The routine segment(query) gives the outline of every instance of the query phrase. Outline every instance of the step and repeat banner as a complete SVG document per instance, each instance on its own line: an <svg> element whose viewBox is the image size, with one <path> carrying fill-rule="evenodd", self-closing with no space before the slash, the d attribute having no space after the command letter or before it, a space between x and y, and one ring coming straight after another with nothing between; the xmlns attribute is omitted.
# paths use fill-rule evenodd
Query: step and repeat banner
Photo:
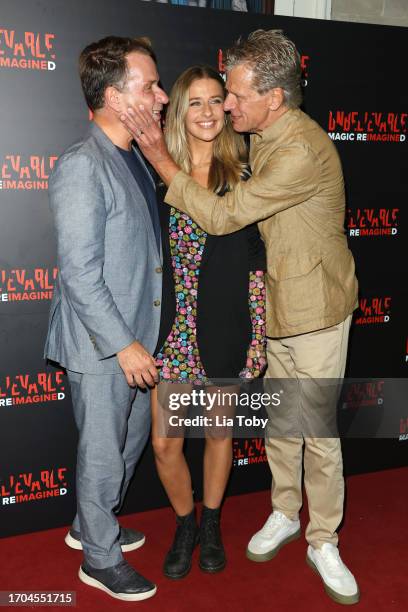
<svg viewBox="0 0 408 612"><path fill-rule="evenodd" d="M223 71L223 51L238 37L258 28L281 28L295 41L302 55L305 109L329 134L340 151L347 185L347 210L346 231L356 260L360 289L360 306L354 317L347 376L376 378L376 382L356 382L342 406L352 412L357 404L374 411L383 403L382 380L407 377L408 330L406 325L408 306L406 265L408 136L407 84L401 69L406 49L406 29L291 18L150 3L134 0L70 0L2 0L0 19L0 110L2 122L0 149L0 535L4 536L68 524L75 513L75 453L77 436L72 415L68 385L64 372L44 363L42 356L50 302L57 271L54 233L47 198L48 179L61 152L86 131L90 120L77 75L77 57L84 46L107 35L150 36L157 54L162 82L167 92L180 72L194 63L208 63ZM345 470L348 474L408 464L408 404L405 412L395 417L395 435L387 439L348 439L344 441ZM235 494L269 487L271 479L262 439L242 439L234 441L234 466L228 492ZM149 445L136 472L124 509L125 513L159 507L168 503L157 477ZM200 499L202 488L202 440L189 439L186 450L192 470L196 498Z"/></svg>

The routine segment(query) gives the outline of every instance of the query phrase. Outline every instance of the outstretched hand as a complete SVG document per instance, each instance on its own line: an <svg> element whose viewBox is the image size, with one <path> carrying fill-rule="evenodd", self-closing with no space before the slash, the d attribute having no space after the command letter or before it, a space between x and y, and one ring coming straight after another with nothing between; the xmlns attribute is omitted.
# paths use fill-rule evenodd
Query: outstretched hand
<svg viewBox="0 0 408 612"><path fill-rule="evenodd" d="M127 112L121 114L120 118L123 123L136 142L142 153L158 173L168 186L176 173L180 170L169 154L161 127L160 122L155 119L150 112L141 105L137 108L128 107Z"/></svg>

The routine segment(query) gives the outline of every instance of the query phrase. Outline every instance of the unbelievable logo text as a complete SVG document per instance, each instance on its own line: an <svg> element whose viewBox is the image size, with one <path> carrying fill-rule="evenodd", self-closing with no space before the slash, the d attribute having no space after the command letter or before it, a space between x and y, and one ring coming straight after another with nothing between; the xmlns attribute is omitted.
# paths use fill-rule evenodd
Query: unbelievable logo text
<svg viewBox="0 0 408 612"><path fill-rule="evenodd" d="M233 461L235 466L244 466L267 462L267 458L265 448L264 439L260 438L254 438L252 439L235 439L233 442Z"/></svg>
<svg viewBox="0 0 408 612"><path fill-rule="evenodd" d="M359 308L356 312L354 323L358 325L385 324L390 321L391 311L391 296L385 297L370 297L372 298L361 297L359 301Z"/></svg>
<svg viewBox="0 0 408 612"><path fill-rule="evenodd" d="M58 467L60 468L47 469L41 470L38 475L32 472L28 472L17 474L11 474L4 478L0 478L0 498L2 506L10 506L15 504L24 503L46 499L66 495L67 491L66 475L67 467Z"/></svg>
<svg viewBox="0 0 408 612"><path fill-rule="evenodd" d="M332 140L370 142L405 142L408 125L408 113L384 112L365 112L337 110L335 111L329 111L328 122L328 134Z"/></svg>
<svg viewBox="0 0 408 612"><path fill-rule="evenodd" d="M65 399L65 383L63 370L46 372L38 372L34 374L24 374L8 375L0 377L0 407L15 406L25 406L29 405L62 400Z"/></svg>
<svg viewBox="0 0 408 612"><path fill-rule="evenodd" d="M10 154L5 156L0 162L0 189L7 190L48 190L48 179L58 157L56 156L48 156L34 155L26 156L19 154Z"/></svg>
<svg viewBox="0 0 408 612"><path fill-rule="evenodd" d="M347 225L349 236L358 237L396 236L398 233L398 222L399 208L357 208L348 210Z"/></svg>
<svg viewBox="0 0 408 612"><path fill-rule="evenodd" d="M54 49L55 35L51 33L42 33L27 31L19 34L16 30L0 28L0 68L31 70L44 70L53 71L56 67L55 59L56 57Z"/></svg>
<svg viewBox="0 0 408 612"><path fill-rule="evenodd" d="M49 268L42 268L38 267L33 269L18 268L12 269L0 269L0 307L2 302L16 302L39 301L48 300L52 299L54 286L58 271L57 267Z"/></svg>

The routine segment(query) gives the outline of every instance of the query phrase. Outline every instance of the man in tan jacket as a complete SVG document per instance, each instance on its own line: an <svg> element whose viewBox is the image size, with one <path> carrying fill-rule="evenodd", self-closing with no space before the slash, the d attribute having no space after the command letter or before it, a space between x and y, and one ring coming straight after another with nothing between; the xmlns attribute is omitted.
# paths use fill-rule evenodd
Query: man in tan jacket
<svg viewBox="0 0 408 612"><path fill-rule="evenodd" d="M268 364L267 377L293 380L291 400L294 410L306 410L299 380L342 379L344 375L351 315L357 304L357 285L352 254L348 248L344 228L345 201L342 169L336 149L326 133L309 117L298 108L301 102L299 55L293 43L279 31L258 30L231 48L227 55L227 95L224 106L236 131L251 133L250 158L252 177L221 198L200 186L176 166L168 154L161 133L142 108L130 109L124 121L135 137L141 149L169 187L165 201L188 214L211 234L229 234L256 221L267 249L267 306ZM273 512L261 530L254 535L248 545L247 556L254 561L266 561L272 558L282 546L300 535L299 512L302 502L301 482L303 444L304 452L305 485L308 497L310 521L305 534L308 542L307 562L321 575L327 594L340 603L356 603L359 598L358 584L339 556L336 531L342 519L344 496L341 447L338 437L322 437L316 433L309 436L266 437L266 450L273 478L272 493ZM213 118L209 105L205 122L210 125Z"/></svg>

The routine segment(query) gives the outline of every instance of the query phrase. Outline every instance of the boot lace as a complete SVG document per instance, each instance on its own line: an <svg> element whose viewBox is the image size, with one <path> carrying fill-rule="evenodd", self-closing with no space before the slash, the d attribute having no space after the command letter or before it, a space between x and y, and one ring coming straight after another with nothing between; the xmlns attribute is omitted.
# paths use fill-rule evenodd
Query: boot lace
<svg viewBox="0 0 408 612"><path fill-rule="evenodd" d="M202 526L201 535L201 544L205 546L209 544L216 547L221 547L221 540L220 525L218 521L214 520L206 520Z"/></svg>
<svg viewBox="0 0 408 612"><path fill-rule="evenodd" d="M172 548L173 551L183 552L184 551L190 551L194 547L195 539L196 535L194 526L180 524L177 527Z"/></svg>

